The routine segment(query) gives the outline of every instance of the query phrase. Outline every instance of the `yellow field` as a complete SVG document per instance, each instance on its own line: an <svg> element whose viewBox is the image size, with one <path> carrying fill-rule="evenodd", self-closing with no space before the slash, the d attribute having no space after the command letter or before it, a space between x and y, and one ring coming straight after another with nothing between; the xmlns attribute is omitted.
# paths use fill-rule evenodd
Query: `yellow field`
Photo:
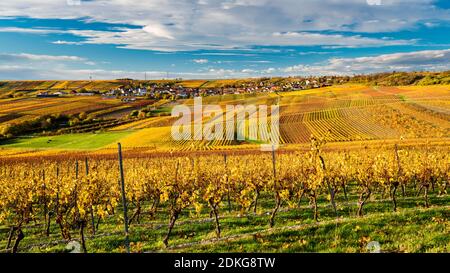
<svg viewBox="0 0 450 273"><path fill-rule="evenodd" d="M182 86L186 88L198 88L200 87L208 81L205 80L186 80L179 84Z"/></svg>
<svg viewBox="0 0 450 273"><path fill-rule="evenodd" d="M156 127L152 128L146 128L138 131L122 139L121 140L122 145L127 148L131 148L148 147L157 149L166 148L170 148L170 141L171 141L170 137L171 127ZM117 148L115 143L105 148Z"/></svg>

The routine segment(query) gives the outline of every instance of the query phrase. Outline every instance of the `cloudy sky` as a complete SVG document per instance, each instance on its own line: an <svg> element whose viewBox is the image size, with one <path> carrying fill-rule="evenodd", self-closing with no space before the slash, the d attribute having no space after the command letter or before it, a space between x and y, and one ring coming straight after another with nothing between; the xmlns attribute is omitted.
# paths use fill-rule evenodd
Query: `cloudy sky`
<svg viewBox="0 0 450 273"><path fill-rule="evenodd" d="M216 78L309 75L370 73L383 71L450 70L450 1L446 0L197 0L28 0L0 1L0 79L110 79L126 77L137 78Z"/></svg>

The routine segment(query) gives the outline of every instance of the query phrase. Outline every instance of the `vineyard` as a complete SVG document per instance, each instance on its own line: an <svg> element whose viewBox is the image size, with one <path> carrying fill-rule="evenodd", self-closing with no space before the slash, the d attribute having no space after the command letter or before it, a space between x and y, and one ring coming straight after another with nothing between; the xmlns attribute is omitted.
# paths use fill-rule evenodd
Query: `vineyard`
<svg viewBox="0 0 450 273"><path fill-rule="evenodd" d="M299 92L289 92L277 94L259 94L215 96L204 99L204 104L233 105L269 105L278 104L280 108L280 142L285 145L304 145L309 143L310 136L321 137L330 142L370 141L429 138L444 139L450 137L448 114L449 105L445 104L450 95L450 89L446 87L437 87L435 93L428 93L429 88L422 88L422 93L416 92L417 88L404 90L395 88L370 88L362 86L349 86L345 87L335 87ZM209 141L174 141L170 134L170 127L177 118L162 117L141 120L134 123L115 128L114 130L132 129L137 131L131 141L124 139L124 147L152 147L156 146L163 150L177 149L186 150L226 150L251 145L251 142ZM221 121L217 119L204 120L205 124L213 125ZM152 141L156 127L160 128L157 142ZM187 100L183 103L188 106L193 104L192 100ZM247 123L247 132L251 129ZM139 137L139 142L133 142Z"/></svg>
<svg viewBox="0 0 450 273"><path fill-rule="evenodd" d="M400 139L412 141L419 139L444 140L450 137L449 108L450 87L446 86L418 87L368 87L360 85L343 85L311 90L274 93L242 94L211 96L203 98L203 105L220 105L224 110L227 105L276 105L280 106L279 135L280 143L285 146L304 147L308 144L311 136L323 138L330 143L370 142L379 145L386 141L396 141ZM110 131L115 132L124 132L122 142L125 149L142 148L168 152L173 151L213 151L257 148L259 143L247 138L241 141L218 140L212 141L172 140L171 127L178 118L158 114L153 116L130 119L122 119L127 115L149 105L168 113L174 105L183 105L193 108L193 99L173 101L165 100L158 101L142 100L132 103L123 103L116 99L102 99L94 96L44 99L12 99L0 100L0 128L10 124L19 123L31 118L49 114L73 114L84 112L95 118L105 119L90 125L83 125L61 129L59 134L63 134ZM218 117L205 117L203 121L204 126L214 126L221 122L225 128L228 122ZM4 143L3 148L27 148L28 139L19 139L10 143ZM263 124L261 120L245 123L245 132L256 130ZM110 149L117 142L111 142L97 148ZM52 145L43 145L35 148L50 149ZM44 139L36 139L38 143L45 143ZM201 131L196 131L193 135L200 135Z"/></svg>
<svg viewBox="0 0 450 273"><path fill-rule="evenodd" d="M427 245L418 250L397 240L387 243L391 251L448 251L450 237L441 235L449 232L448 196L450 161L448 150L427 145L421 148L407 148L397 145L376 149L366 148L365 152L322 152L323 140L312 138L310 152L256 152L245 155L170 156L146 158L125 158L123 163L125 200L121 198L121 189L118 160L93 156L84 158L68 157L55 157L50 160L38 160L31 158L1 160L0 197L0 242L5 245L5 251L64 251L65 243L77 239L85 252L125 252L124 236L121 230L123 222L123 205L127 204L129 232L132 251L212 251L216 250L235 251L271 251L320 250L300 234L311 229L336 227L336 232L342 232L329 249L347 251L363 251L358 245L364 240L374 239L383 240L383 236L372 231L357 232L361 237L354 241L344 235L348 228L358 229L360 225L351 225L365 219L390 220L381 218L387 212L394 212L393 217L411 217L411 209L415 209L432 223L433 232L441 233L431 248ZM271 248L276 230L285 235L281 248ZM428 208L429 214L423 215L421 208ZM429 238L423 238L421 243L429 244ZM261 242L262 249L252 249ZM291 237L303 239L292 241ZM238 241L246 243L239 247Z"/></svg>
<svg viewBox="0 0 450 273"><path fill-rule="evenodd" d="M436 87L436 92L431 93L428 88L421 88L419 93L417 88L410 89L390 88L372 88L361 86L345 86L298 92L289 92L277 94L256 94L216 96L205 98L203 104L234 105L269 105L278 104L280 108L280 142L285 145L305 145L309 143L310 136L321 137L331 142L373 141L403 139L416 139L427 138L444 139L450 136L449 110L447 101L450 96L450 87ZM134 129L139 131L129 137L134 140L124 139L124 147L151 147L156 146L163 150L177 149L186 150L226 150L251 145L251 142L207 141L174 141L170 134L170 127L176 119L164 117L147 119L128 125L123 126L115 129ZM156 127L160 128L157 142L152 141ZM215 119L203 121L212 125L222 121ZM193 104L192 100L187 100L183 103L188 106ZM248 123L246 131L250 130ZM138 142L133 141L138 138Z"/></svg>
<svg viewBox="0 0 450 273"><path fill-rule="evenodd" d="M170 111L174 105L194 106L193 99L150 101L124 103L117 99L103 99L99 97L33 98L0 99L0 126L48 114L77 114L84 112L98 119L95 123L80 124L59 129L57 134L26 135L0 143L0 252L67 252L67 243L78 241L83 252L127 252L129 247L131 252L367 252L367 243L377 240L385 252L449 252L450 248L449 196L450 156L449 150L450 128L450 86L369 87L361 85L344 85L301 91L210 96L203 98L203 105L278 105L280 109L280 149L262 152L259 148L262 143L248 138L241 140L174 140L171 135L172 126L178 118L159 114ZM122 114L141 109L151 104L156 115L124 118ZM186 81L187 86L228 85L232 80ZM227 125L227 121L207 113L203 119L203 126ZM243 126L245 132L256 131L266 121L249 118ZM118 161L117 142L123 147L123 161ZM203 132L194 126L193 135L200 136ZM124 231L124 223L128 226L128 237Z"/></svg>
<svg viewBox="0 0 450 273"><path fill-rule="evenodd" d="M0 100L0 116L1 121L0 126L17 123L21 121L45 115L60 114L66 115L77 114L83 112L91 115L95 117L107 117L108 114L118 111L128 110L130 112L135 109L140 102L124 104L118 99L107 99L96 97L87 97L77 96L79 97L45 98L29 98L9 100ZM149 100L147 104L152 103Z"/></svg>

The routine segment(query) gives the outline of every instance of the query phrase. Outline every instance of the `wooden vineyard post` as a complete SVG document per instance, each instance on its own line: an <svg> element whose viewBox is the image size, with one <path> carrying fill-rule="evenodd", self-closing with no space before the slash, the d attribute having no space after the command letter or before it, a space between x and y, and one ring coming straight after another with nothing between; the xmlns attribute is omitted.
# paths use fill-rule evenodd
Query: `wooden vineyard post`
<svg viewBox="0 0 450 273"><path fill-rule="evenodd" d="M79 164L77 159L75 167L76 171L76 179L78 179L78 176Z"/></svg>
<svg viewBox="0 0 450 273"><path fill-rule="evenodd" d="M91 220L92 232L94 236L96 232L96 231L94 215L93 210L93 206L91 206L90 211ZM85 161L85 168L86 178L88 178L89 174L89 169L88 160L86 156Z"/></svg>
<svg viewBox="0 0 450 273"><path fill-rule="evenodd" d="M44 223L48 223L46 222L50 221L50 216L48 210L48 205L46 193L45 175L45 170L42 170L42 178L43 182L42 187L43 193L42 191L43 196L42 197L44 205ZM50 236L49 235L47 232L47 227L48 226L44 225L46 236Z"/></svg>
<svg viewBox="0 0 450 273"><path fill-rule="evenodd" d="M270 229L271 228L274 226L275 222L274 220L277 213L280 207L281 203L281 197L279 192L277 180L276 175L276 165L275 148L273 144L272 147L272 155L273 175L273 179L275 195L275 207L271 214L269 222Z"/></svg>
<svg viewBox="0 0 450 273"><path fill-rule="evenodd" d="M227 156L228 155L224 154L224 160L226 175L227 190L227 194L228 210L230 214L232 209L231 205L230 194L229 174L227 164Z"/></svg>
<svg viewBox="0 0 450 273"><path fill-rule="evenodd" d="M276 177L276 164L275 149L274 145L272 145L272 156L273 174L274 180Z"/></svg>
<svg viewBox="0 0 450 273"><path fill-rule="evenodd" d="M122 154L121 143L118 143L118 148L119 166L120 174L121 190L123 207L124 219L125 242L127 253L130 253L130 247L128 229L127 205L125 189L124 175Z"/></svg>
<svg viewBox="0 0 450 273"><path fill-rule="evenodd" d="M55 217L59 217L57 215L58 210L59 196L59 177L60 171L59 162L56 166L56 182L57 186L56 197L56 205L54 210L52 213ZM47 223L46 231L46 235L49 236L50 234L50 221L51 223L50 216Z"/></svg>

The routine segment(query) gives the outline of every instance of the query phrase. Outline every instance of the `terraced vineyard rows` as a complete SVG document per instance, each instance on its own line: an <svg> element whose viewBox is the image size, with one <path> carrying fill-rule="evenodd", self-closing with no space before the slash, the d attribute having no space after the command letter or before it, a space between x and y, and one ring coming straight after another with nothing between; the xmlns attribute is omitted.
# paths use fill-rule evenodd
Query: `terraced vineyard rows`
<svg viewBox="0 0 450 273"><path fill-rule="evenodd" d="M297 100L283 107L281 120L283 135L287 136L291 135L287 130L297 131L298 127L305 126L307 130L303 129L303 141L307 142L306 134L310 133L316 136L322 136L326 135L329 141L344 141L397 138L401 136L417 137L417 135L424 135L438 137L449 136L449 131L438 129L432 125L441 125L445 130L449 125L448 121L442 122L446 117L444 114L434 118L431 111L412 112L411 110L406 110L411 104L402 101L402 96L403 90L394 88L367 88L348 96L341 93L333 100L319 102L315 101L310 105L307 100ZM428 123L432 121L428 131L425 135L425 130L415 135L409 134L405 134L405 126L410 129L416 122L406 120L415 114L424 122ZM404 123L402 126L395 126L388 122L389 118L397 118L397 122ZM379 112L386 115L385 122L381 121L380 115L377 120L373 117ZM401 112L392 112L391 107L400 107L405 111ZM289 126L290 123L300 123L304 124L293 126ZM317 111L306 111L313 109L318 109L320 108L324 109ZM285 137L294 142L298 142L291 137ZM298 132L292 134L300 135ZM422 122L418 122L417 127ZM295 114L296 112L304 114ZM404 115L404 119L400 119Z"/></svg>
<svg viewBox="0 0 450 273"><path fill-rule="evenodd" d="M172 117L168 116L169 117L162 117L148 118L140 120L119 126L114 128L113 130L117 131L124 130L129 130L134 129L132 130L140 129L156 127L162 127L171 126L173 123L177 118Z"/></svg>
<svg viewBox="0 0 450 273"><path fill-rule="evenodd" d="M427 121L421 120L416 119L415 117L405 113L402 113L400 110L387 106L376 106L369 109L371 112L373 117L378 123L391 128L399 132L403 138L416 138L449 137L449 130L435 125Z"/></svg>
<svg viewBox="0 0 450 273"><path fill-rule="evenodd" d="M410 91L398 88L388 88L350 87L347 92L345 88L327 88L321 92L317 91L311 91L264 95L236 95L212 97L207 98L203 101L204 105L216 103L224 107L226 103L239 104L244 102L248 104L280 104L280 144L304 144L309 142L311 135L318 137L323 137L330 142L340 142L424 137L449 137L449 131L445 129L450 126L445 113L433 111L431 105L426 109L409 101L405 101L406 97L418 91ZM206 140L198 141L175 141L171 139L170 129L166 128L159 136L156 147L169 147L174 150L206 150L227 149L231 146L256 145L251 141L247 140L239 142L235 141L219 140L210 141ZM164 127L170 126L177 118L162 117L141 120L115 128L114 130L137 130L159 126ZM447 91L442 89L438 94L438 99L432 99L426 100L427 105L438 103L439 96L445 96ZM249 127L253 123L246 121L246 134L251 130L257 130L260 124ZM223 122L222 126L226 129L226 121L214 119L209 121L213 125L218 122ZM198 137L203 133L197 130L193 132L194 136ZM185 105L193 105L193 100L186 100ZM444 110L447 105L441 103L440 105ZM148 144L154 138L148 136Z"/></svg>
<svg viewBox="0 0 450 273"><path fill-rule="evenodd" d="M61 104L61 100L40 100L22 101L22 100L18 102L13 102L9 104L5 105L2 105L2 107L0 107L0 113L12 113L27 112L31 112L34 110L39 110L42 108Z"/></svg>
<svg viewBox="0 0 450 273"><path fill-rule="evenodd" d="M348 141L370 139L371 137L362 133L362 132L357 130L354 126L345 119L341 111L337 110L325 110L327 111L314 112L306 114L306 125L311 132L315 136L322 136L325 140L330 141Z"/></svg>
<svg viewBox="0 0 450 273"><path fill-rule="evenodd" d="M81 97L70 97L66 98L47 98L37 99L33 98L20 100L10 101L9 103L0 105L0 113L22 113L32 115L41 115L61 113L69 113L92 112L97 110L110 108L121 104L120 100L113 99L111 100L103 100L100 98L95 97L91 98Z"/></svg>
<svg viewBox="0 0 450 273"><path fill-rule="evenodd" d="M304 123L300 122L291 122L289 123L281 123L280 126L280 133L283 139L286 143L306 143L310 140L311 134L310 130L308 128Z"/></svg>
<svg viewBox="0 0 450 273"><path fill-rule="evenodd" d="M343 115L347 121L348 120L352 127L358 130L367 136L367 139L384 139L397 138L400 136L399 133L389 127L384 126L376 122L370 113L367 109L355 108L347 108L342 110Z"/></svg>
<svg viewBox="0 0 450 273"><path fill-rule="evenodd" d="M405 104L405 106L412 108L418 111L425 112L428 114L444 120L450 121L450 104L448 101L432 100L429 100L425 101L419 101L409 102Z"/></svg>
<svg viewBox="0 0 450 273"><path fill-rule="evenodd" d="M447 100L450 96L450 89L446 87L400 87L396 88L351 86L343 86L301 91L260 94L241 94L205 97L202 105L217 104L225 109L225 105L267 105L280 104L280 134L279 139L281 144L307 144L311 136L324 137L328 142L344 142L372 140L393 140L403 138L413 139L418 137L437 138L450 137L449 129L450 125L449 119L450 105ZM262 120L258 124L246 122L245 127L247 138L241 141L223 139L194 141L188 140L177 141L172 139L170 126L176 121L176 117L162 116L116 123L112 122L94 127L116 131L132 131L124 142L125 147L145 147L161 150L215 150L240 148L250 146L256 147L262 142L248 139L249 130L259 131ZM135 103L123 104L116 100L102 100L81 97L68 99L66 103L60 104L66 100L62 98L48 99L22 99L6 100L0 103L0 119L4 122L14 122L27 119L34 115L56 112L71 113L82 111L105 117L121 111L128 113L134 109ZM169 109L178 103L193 106L193 99L177 102L163 101L151 102L155 108L162 107ZM203 122L212 126L220 122L225 129L227 122L216 118L210 119L205 117ZM198 137L203 133L197 129L193 134ZM12 115L11 108L17 113Z"/></svg>
<svg viewBox="0 0 450 273"><path fill-rule="evenodd" d="M427 122L436 126L441 127L444 129L450 129L450 115L446 115L442 113L437 113L427 108L421 108L416 105L408 103L396 103L394 104L390 104L389 106L402 112L403 113L413 117L421 121Z"/></svg>

